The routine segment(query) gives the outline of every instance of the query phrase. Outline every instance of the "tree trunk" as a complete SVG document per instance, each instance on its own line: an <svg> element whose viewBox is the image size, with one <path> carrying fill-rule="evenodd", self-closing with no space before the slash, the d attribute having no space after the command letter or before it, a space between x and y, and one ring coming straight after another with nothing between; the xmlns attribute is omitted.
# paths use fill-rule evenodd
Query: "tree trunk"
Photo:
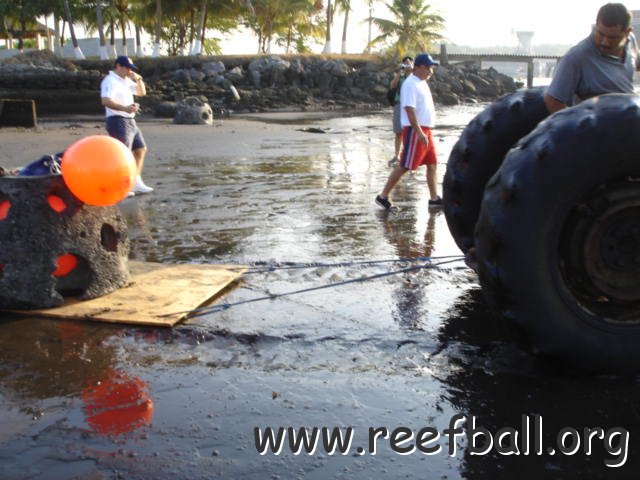
<svg viewBox="0 0 640 480"><path fill-rule="evenodd" d="M54 50L53 42L52 37L50 30L48 26L48 15L45 15L44 18L46 31L47 39L47 50L53 52Z"/></svg>
<svg viewBox="0 0 640 480"><path fill-rule="evenodd" d="M270 54L271 54L271 45L273 32L272 27L272 21L270 20L267 24L266 45L266 51L263 53Z"/></svg>
<svg viewBox="0 0 640 480"><path fill-rule="evenodd" d="M206 0L202 0L201 4L199 24L198 23L198 28L196 31L196 38L193 47L191 51L191 55L200 55L202 52L202 32L204 31L204 27L206 15Z"/></svg>
<svg viewBox="0 0 640 480"><path fill-rule="evenodd" d="M128 56L127 38L126 35L126 19L123 13L120 20L122 35L122 53L123 55Z"/></svg>
<svg viewBox="0 0 640 480"><path fill-rule="evenodd" d="M109 57L113 59L117 58L117 53L115 43L115 26L113 21L111 21L109 27L110 34L110 38Z"/></svg>
<svg viewBox="0 0 640 480"><path fill-rule="evenodd" d="M331 33L332 15L332 11L331 0L328 0L327 5L327 12L326 16L327 20L326 31L325 45L322 54L328 54L332 53L331 44Z"/></svg>
<svg viewBox="0 0 640 480"><path fill-rule="evenodd" d="M161 28L162 6L161 0L156 0L156 21L155 36L152 55L153 58L160 56L160 46Z"/></svg>
<svg viewBox="0 0 640 480"><path fill-rule="evenodd" d="M368 32L368 40L366 49L366 53L370 54L371 53L372 31L372 16L373 10L371 2L369 5Z"/></svg>
<svg viewBox="0 0 640 480"><path fill-rule="evenodd" d="M65 42L65 31L67 22L63 18L62 23L62 25L61 32L59 40L60 40L60 47L63 48L64 48Z"/></svg>
<svg viewBox="0 0 640 480"><path fill-rule="evenodd" d="M76 59L80 60L85 59L84 55L78 44L73 25L73 22L70 9L68 0L64 0L64 7L65 15L67 19L67 23L69 24L69 30L72 41L74 48L74 54Z"/></svg>
<svg viewBox="0 0 640 480"><path fill-rule="evenodd" d="M142 48L141 37L141 30L138 24L134 24L135 32L135 40L136 44L135 51L135 55L138 57L143 57L144 53Z"/></svg>
<svg viewBox="0 0 640 480"><path fill-rule="evenodd" d="M20 21L20 27L21 27L18 38L18 51L23 54L24 48L24 43L23 39L24 33L26 30L26 26L24 21Z"/></svg>
<svg viewBox="0 0 640 480"><path fill-rule="evenodd" d="M347 3L346 6L345 10L343 27L342 40L341 51L342 55L347 53L346 48L347 35L348 23L350 7L350 3Z"/></svg>
<svg viewBox="0 0 640 480"><path fill-rule="evenodd" d="M99 36L99 54L101 61L109 58L106 46L106 42L104 32L104 27L102 11L102 5L101 1L96 1L96 17Z"/></svg>

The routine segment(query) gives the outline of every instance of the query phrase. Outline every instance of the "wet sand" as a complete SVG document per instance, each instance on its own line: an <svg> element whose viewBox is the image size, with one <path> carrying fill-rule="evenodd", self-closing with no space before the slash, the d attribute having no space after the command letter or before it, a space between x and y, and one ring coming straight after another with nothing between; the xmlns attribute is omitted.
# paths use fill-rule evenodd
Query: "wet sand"
<svg viewBox="0 0 640 480"><path fill-rule="evenodd" d="M214 126L200 125L174 125L170 119L139 118L139 124L150 148L149 155L150 162L158 155L185 156L209 156L213 154L221 156L237 156L255 155L264 143L274 139L286 137L298 141L308 138L309 134L295 129L305 127L279 123L279 115L264 115L263 118L274 121L267 123L259 121L260 115L250 115L244 117L214 121ZM14 128L0 128L0 165L10 167L23 165L44 155L62 151L75 141L89 135L106 134L102 117L79 116L74 118L57 119L49 117L40 120L38 127L34 129ZM315 118L319 115L311 115L305 118Z"/></svg>
<svg viewBox="0 0 640 480"><path fill-rule="evenodd" d="M386 478L491 479L500 478L635 478L640 458L637 378L590 377L566 371L531 354L513 326L495 320L486 308L474 274L460 261L362 281L355 280L414 267L423 256L444 257L460 253L450 237L442 211L428 209L423 170L406 177L394 192L400 211L384 214L372 200L387 178L392 147L388 114L333 119L278 116L225 120L213 126L178 126L159 119L140 122L150 148L144 179L157 191L120 202L129 225L132 258L144 261L247 264L253 269L223 295L230 308L205 314L171 330L3 316L0 320L0 479L115 478L138 479ZM432 456L418 451L402 456L391 448L389 439L380 438L375 456L369 451L368 428L409 428L416 434L427 426L443 431L455 414L476 415L478 425L495 433L503 427L522 428L522 415L542 415L544 446L555 445L555 435L564 427L625 427L632 433L625 465L610 469L603 461L622 457L596 441L590 455L505 454L470 455L465 438L457 437L454 456L447 455L450 444L444 435L430 445L443 448ZM100 119L76 119L43 123L39 130L0 129L0 165L18 165L64 148L77 138L103 132ZM348 453L327 453L319 446L313 454L293 455L287 442L280 454L258 454L253 428L353 427L354 440ZM473 111L461 108L444 112L436 137L442 178L448 152ZM341 286L276 298L275 294L349 281ZM328 133L299 131L310 126ZM260 296L273 299L243 304Z"/></svg>

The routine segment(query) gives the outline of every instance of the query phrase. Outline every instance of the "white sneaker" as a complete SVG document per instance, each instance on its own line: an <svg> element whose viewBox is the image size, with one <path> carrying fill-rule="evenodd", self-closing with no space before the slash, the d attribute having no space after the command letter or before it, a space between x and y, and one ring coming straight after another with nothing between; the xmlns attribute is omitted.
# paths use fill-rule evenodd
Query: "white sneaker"
<svg viewBox="0 0 640 480"><path fill-rule="evenodd" d="M135 196L135 192L134 191L130 191L127 195L127 197L133 197Z"/></svg>
<svg viewBox="0 0 640 480"><path fill-rule="evenodd" d="M143 193L149 193L153 191L154 189L146 185L143 181L140 176L137 176L136 181L136 182L133 188L133 192L142 194Z"/></svg>

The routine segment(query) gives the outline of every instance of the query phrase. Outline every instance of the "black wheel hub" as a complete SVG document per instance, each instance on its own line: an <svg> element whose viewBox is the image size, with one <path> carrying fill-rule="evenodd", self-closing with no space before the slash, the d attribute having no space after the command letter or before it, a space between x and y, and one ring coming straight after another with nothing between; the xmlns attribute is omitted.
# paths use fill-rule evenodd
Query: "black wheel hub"
<svg viewBox="0 0 640 480"><path fill-rule="evenodd" d="M566 283L586 308L603 316L613 322L640 322L638 315L640 311L640 181L633 179L625 179L620 181L602 185L589 194L582 202L574 207L563 229L560 244L561 266Z"/></svg>

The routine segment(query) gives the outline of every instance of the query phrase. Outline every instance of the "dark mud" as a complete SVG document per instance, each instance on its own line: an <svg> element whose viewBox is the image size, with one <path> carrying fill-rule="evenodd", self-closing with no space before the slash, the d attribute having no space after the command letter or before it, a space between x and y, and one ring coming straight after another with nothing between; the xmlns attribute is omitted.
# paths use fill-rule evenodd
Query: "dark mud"
<svg viewBox="0 0 640 480"><path fill-rule="evenodd" d="M231 306L196 318L171 330L5 317L0 319L0 479L24 479L395 478L529 478L533 479L636 478L640 458L637 378L590 377L533 356L513 326L495 320L486 309L475 275L460 262L312 292ZM389 171L391 140L386 115L294 123L292 129L311 126L328 130L328 134L266 139L250 154L218 156L214 142L209 156L166 149L150 159L144 175L157 192L121 203L129 223L133 258L146 261L247 264L254 270L226 291L223 301L231 303L384 273L417 265L420 257L459 255L441 212L428 209L423 170L404 179L394 195L401 211L387 215L372 203ZM477 424L495 433L504 427L520 428L522 414L542 416L544 446L555 445L555 435L564 427L623 427L631 431L627 458L622 467L608 468L603 461L622 458L604 450L602 441L595 441L591 454L559 455L470 455L465 438L458 438L455 456L448 456L446 436L436 442L445 450L435 455L396 453L381 439L376 455L356 453L358 447L368 448L368 427L445 429L454 413L477 416ZM258 454L254 445L254 427L353 427L355 436L349 454L305 453ZM447 112L437 133L441 177L451 145L473 111L458 109ZM311 262L349 265L284 268ZM371 260L391 260L372 264L356 263Z"/></svg>

